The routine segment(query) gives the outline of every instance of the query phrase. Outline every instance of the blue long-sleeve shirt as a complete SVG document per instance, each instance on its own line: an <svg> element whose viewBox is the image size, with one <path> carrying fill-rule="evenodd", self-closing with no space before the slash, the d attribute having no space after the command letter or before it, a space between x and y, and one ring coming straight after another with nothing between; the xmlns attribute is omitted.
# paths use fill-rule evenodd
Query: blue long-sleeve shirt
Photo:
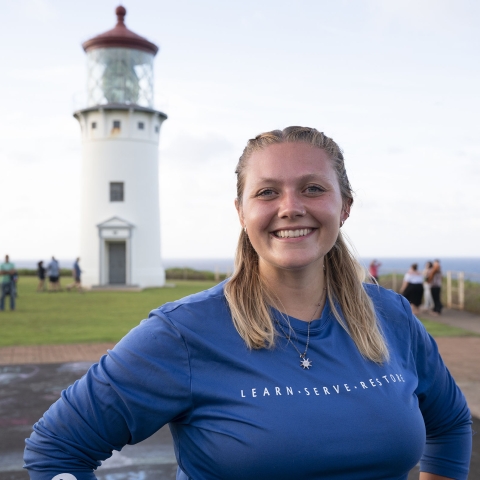
<svg viewBox="0 0 480 480"><path fill-rule="evenodd" d="M461 480L467 478L471 447L471 419L465 400L439 356L436 344L412 313L408 304L401 296L376 286L365 286L372 299L390 351L390 360L382 366L364 359L345 330L335 319L327 303L320 319L312 321L307 356L313 364L310 369L301 369L298 351L280 335L274 349L249 350L234 328L221 285L161 307L128 334L81 379L62 393L62 397L45 414L26 443L25 463L33 480L48 480L60 473L70 473L80 480L95 479L93 470L116 449L140 442L169 422L179 466L177 479L275 479L402 480L421 458L421 470ZM290 317L289 321L294 333L291 340L302 353L307 341L307 323ZM287 331L286 318L277 312L276 317Z"/></svg>

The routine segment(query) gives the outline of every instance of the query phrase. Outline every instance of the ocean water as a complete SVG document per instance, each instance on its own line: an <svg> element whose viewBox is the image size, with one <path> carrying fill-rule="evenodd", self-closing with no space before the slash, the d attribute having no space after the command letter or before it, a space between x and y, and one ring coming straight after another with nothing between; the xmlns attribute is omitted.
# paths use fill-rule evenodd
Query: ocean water
<svg viewBox="0 0 480 480"><path fill-rule="evenodd" d="M191 268L197 270L217 271L221 273L232 273L234 263L233 258L207 258L203 259L173 258L164 258L163 263L165 268L171 268L175 267L184 268ZM480 257L447 257L439 259L441 263L443 271L465 272L465 278L475 281L480 282ZM378 274L399 273L405 273L409 268L412 263L418 263L420 270L423 270L426 261L433 261L435 258L417 257L379 257L375 259L382 264ZM17 268L25 268L36 269L37 260L13 260ZM58 259L62 268L71 268L74 261L73 259ZM367 268L373 258L361 258L360 261ZM44 259L44 264L48 264L48 259Z"/></svg>

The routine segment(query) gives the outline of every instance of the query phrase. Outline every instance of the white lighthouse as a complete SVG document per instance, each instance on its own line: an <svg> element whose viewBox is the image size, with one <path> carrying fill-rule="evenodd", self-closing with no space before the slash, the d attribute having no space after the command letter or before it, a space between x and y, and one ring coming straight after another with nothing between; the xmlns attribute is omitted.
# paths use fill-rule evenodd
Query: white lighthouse
<svg viewBox="0 0 480 480"><path fill-rule="evenodd" d="M82 145L82 163L81 240L80 254L83 272L82 279L85 286L126 286L135 287L162 286L165 282L165 274L161 259L158 171L158 146L161 124L167 118L165 114L153 109L153 62L158 49L156 45L129 30L123 21L127 11L120 5L115 9L118 21L114 28L83 43L83 47L87 55L88 74L86 108L76 111L74 115L81 125Z"/></svg>

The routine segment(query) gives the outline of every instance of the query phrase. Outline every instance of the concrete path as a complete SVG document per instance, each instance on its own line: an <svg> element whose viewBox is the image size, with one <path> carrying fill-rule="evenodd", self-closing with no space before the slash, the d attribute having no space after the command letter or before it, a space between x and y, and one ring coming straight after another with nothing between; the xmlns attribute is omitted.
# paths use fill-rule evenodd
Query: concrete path
<svg viewBox="0 0 480 480"><path fill-rule="evenodd" d="M25 438L30 436L32 426L59 397L61 392L86 372L92 362L69 362L67 363L54 363L11 365L0 366L0 480L27 480L30 475L22 468ZM96 471L97 480L175 480L177 465L171 436L168 427L164 427L148 439L136 445L124 447L121 452L117 452Z"/></svg>
<svg viewBox="0 0 480 480"><path fill-rule="evenodd" d="M80 344L50 345L21 346L5 347L0 348L0 365L48 364L53 363L80 362L95 362L99 360L101 356L107 353L107 350L113 348L114 343L84 343Z"/></svg>

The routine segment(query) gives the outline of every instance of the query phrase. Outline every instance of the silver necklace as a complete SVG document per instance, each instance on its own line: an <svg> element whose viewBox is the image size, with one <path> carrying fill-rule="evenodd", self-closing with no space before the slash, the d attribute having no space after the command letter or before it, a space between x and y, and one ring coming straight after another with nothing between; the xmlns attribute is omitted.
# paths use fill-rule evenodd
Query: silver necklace
<svg viewBox="0 0 480 480"><path fill-rule="evenodd" d="M315 317L317 310L321 306L321 302L317 303L315 309L315 311L309 323L308 321L307 335L307 339L305 349L303 353L298 349L295 343L291 342L292 345L300 356L300 366L304 369L308 369L313 365L309 358L306 358L307 353L309 345L310 337L310 333L311 323ZM275 323L277 323L287 341L290 342L291 340L291 335L287 334L279 321ZM322 289L325 293L326 288ZM323 291L322 296L323 298Z"/></svg>

